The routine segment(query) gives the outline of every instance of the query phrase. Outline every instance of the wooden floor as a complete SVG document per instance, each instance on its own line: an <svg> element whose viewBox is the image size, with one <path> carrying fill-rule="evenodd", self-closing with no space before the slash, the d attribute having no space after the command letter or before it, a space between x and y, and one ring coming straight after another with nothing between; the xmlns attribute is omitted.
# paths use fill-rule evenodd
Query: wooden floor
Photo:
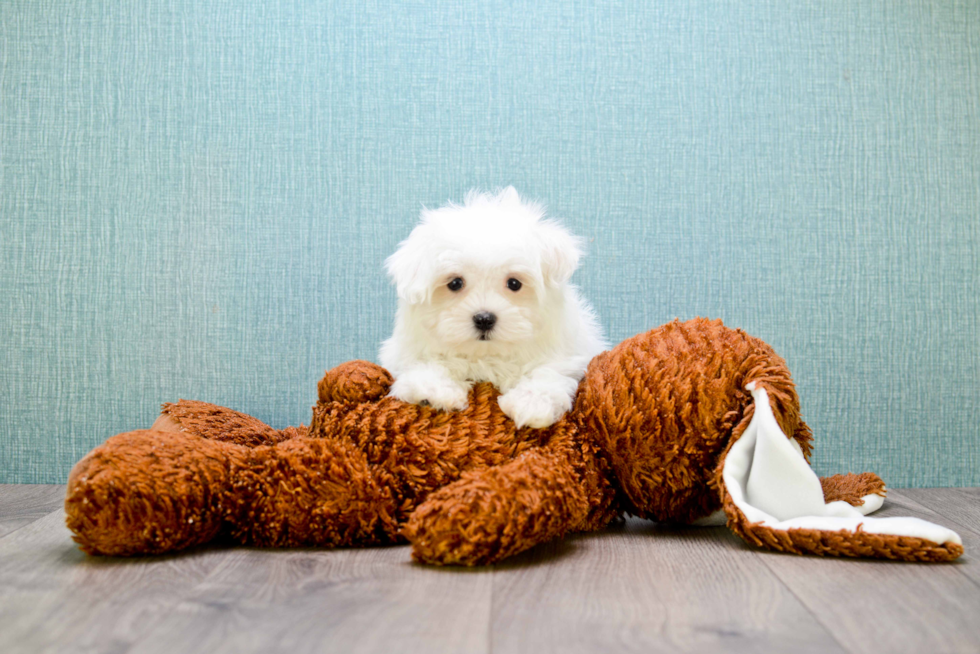
<svg viewBox="0 0 980 654"><path fill-rule="evenodd" d="M76 549L63 522L61 486L0 486L0 652L158 652L162 653L331 652L715 652L980 652L980 488L894 490L879 515L912 515L949 525L962 535L967 553L953 564L917 564L813 558L768 553L749 548L723 528L670 528L639 520L600 534L576 537L535 549L505 564L486 569L437 569L411 564L408 547L338 550L204 549L173 556L130 559L89 558Z"/></svg>

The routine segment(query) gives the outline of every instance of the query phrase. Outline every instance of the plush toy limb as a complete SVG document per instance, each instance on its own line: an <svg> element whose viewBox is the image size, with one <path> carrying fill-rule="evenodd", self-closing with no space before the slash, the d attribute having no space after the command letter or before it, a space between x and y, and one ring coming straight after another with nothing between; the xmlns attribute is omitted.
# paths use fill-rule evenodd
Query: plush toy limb
<svg viewBox="0 0 980 654"><path fill-rule="evenodd" d="M858 474L842 474L819 478L825 503L843 501L855 507L865 515L879 509L887 492L884 483L876 474L869 472Z"/></svg>
<svg viewBox="0 0 980 654"><path fill-rule="evenodd" d="M164 553L204 543L225 534L241 543L268 546L334 546L385 542L398 538L390 492L376 481L362 453L349 443L331 439L294 439L271 446L252 447L212 440L184 432L169 433L145 430L116 435L78 462L70 474L65 507L68 525L83 550L91 554L123 555Z"/></svg>
<svg viewBox="0 0 980 654"><path fill-rule="evenodd" d="M237 503L237 520L231 535L241 542L268 547L290 547L309 546L330 547L387 543L398 539L396 504L390 489L378 481L363 452L347 440L327 438L303 438L252 450L246 466L236 473L234 498Z"/></svg>
<svg viewBox="0 0 980 654"><path fill-rule="evenodd" d="M161 414L153 424L151 430L170 432L187 432L209 439L251 446L268 445L307 435L308 431L304 425L277 430L252 416L213 404L191 400L179 400L175 403L164 403L161 408ZM391 375L383 368L370 362L356 360L341 364L326 372L318 384L318 396L322 402L341 402L347 404L356 404L380 399L386 395L392 383Z"/></svg>
<svg viewBox="0 0 980 654"><path fill-rule="evenodd" d="M178 431L195 435L212 440L234 443L251 447L276 443L306 434L306 426L292 427L282 430L276 430L252 416L220 406L204 402L189 400L180 400L175 403L164 403L161 408L161 414L151 429L166 431Z"/></svg>
<svg viewBox="0 0 980 654"><path fill-rule="evenodd" d="M584 526L589 521L590 501L601 504L601 490L582 478L587 455L571 449L542 447L530 450L508 463L463 474L461 479L434 493L412 513L402 534L413 544L412 556L419 562L440 565L488 565ZM589 524L588 528L601 528L611 519L613 511L601 524Z"/></svg>
<svg viewBox="0 0 980 654"><path fill-rule="evenodd" d="M355 360L338 365L327 372L318 384L318 395L321 402L342 402L348 404L354 404L378 400L387 395L393 382L393 378L385 368L371 362L360 360Z"/></svg>
<svg viewBox="0 0 980 654"><path fill-rule="evenodd" d="M65 506L67 525L74 533L73 538L86 553L111 555L154 554L187 548L210 541L221 532L224 519L224 489L231 486L229 459L244 457L244 448L187 434L141 430L116 435L87 455L74 466L69 476Z"/></svg>
<svg viewBox="0 0 980 654"><path fill-rule="evenodd" d="M949 529L915 518L869 518L847 501L825 502L825 488L807 463L798 444L784 435L775 419L766 388L762 384L750 383L755 409L751 420L741 433L733 433L735 440L724 459L722 473L723 505L731 528L749 543L780 551L825 555L873 557L917 561L943 561L957 558L963 551L960 537ZM845 499L853 500L855 494L871 490L863 499L880 497L881 485L870 477L839 479L828 484Z"/></svg>
<svg viewBox="0 0 980 654"><path fill-rule="evenodd" d="M180 425L165 413L161 413L150 427L150 431L178 432L182 431Z"/></svg>

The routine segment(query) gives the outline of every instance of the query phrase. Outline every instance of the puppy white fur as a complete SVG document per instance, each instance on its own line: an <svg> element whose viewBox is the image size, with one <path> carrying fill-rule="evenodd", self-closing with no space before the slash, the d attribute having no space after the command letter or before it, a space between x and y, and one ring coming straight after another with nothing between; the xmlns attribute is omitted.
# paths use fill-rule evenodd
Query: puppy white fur
<svg viewBox="0 0 980 654"><path fill-rule="evenodd" d="M428 403L437 409L454 410L466 407L468 389L476 381L490 381L500 390L499 407L520 426L545 427L554 423L570 408L579 382L590 360L607 347L593 311L568 281L582 256L581 241L556 222L545 218L541 205L523 201L512 186L494 194L470 191L463 204L422 211L420 223L386 262L386 268L397 288L399 302L393 335L381 346L380 361L396 378L389 394L411 403Z"/></svg>

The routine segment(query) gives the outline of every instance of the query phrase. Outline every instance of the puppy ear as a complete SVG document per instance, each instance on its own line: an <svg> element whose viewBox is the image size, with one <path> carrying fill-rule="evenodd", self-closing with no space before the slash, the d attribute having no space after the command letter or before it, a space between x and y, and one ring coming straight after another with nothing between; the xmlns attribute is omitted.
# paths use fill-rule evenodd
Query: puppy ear
<svg viewBox="0 0 980 654"><path fill-rule="evenodd" d="M426 240L420 230L424 229L424 225L420 225L413 230L407 239L401 242L397 250L385 260L385 266L387 273L396 286L396 291L399 297L410 304L417 304L426 300L429 296L434 269L434 263L432 255L425 246Z"/></svg>
<svg viewBox="0 0 980 654"><path fill-rule="evenodd" d="M577 268L583 253L582 240L569 232L558 223L548 220L541 220L536 227L537 236L539 243L542 273L545 283L551 286L560 286L566 283Z"/></svg>

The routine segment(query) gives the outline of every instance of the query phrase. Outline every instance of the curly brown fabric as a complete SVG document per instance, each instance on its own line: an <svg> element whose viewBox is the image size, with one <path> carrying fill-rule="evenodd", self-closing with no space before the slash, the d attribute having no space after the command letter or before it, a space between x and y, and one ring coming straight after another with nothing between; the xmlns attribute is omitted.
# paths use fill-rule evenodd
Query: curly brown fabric
<svg viewBox="0 0 980 654"><path fill-rule="evenodd" d="M583 487L576 469L590 465L585 459L589 454L576 449L573 442L550 443L547 448L527 451L508 463L465 473L459 480L434 493L412 513L404 531L406 538L413 543L413 557L420 562L440 564L485 564L497 561L581 527L590 511L590 488Z"/></svg>
<svg viewBox="0 0 980 654"><path fill-rule="evenodd" d="M179 431L201 436L209 439L251 446L281 442L295 437L305 435L306 430L304 426L288 428L284 430L276 430L254 417L216 405L195 401L180 400L176 403L164 403L161 408L161 415L169 418L177 427Z"/></svg>
<svg viewBox="0 0 980 654"><path fill-rule="evenodd" d="M745 387L750 380L765 385L774 403L774 413L784 433L793 434L809 457L811 432L800 419L798 398L786 364L767 344L740 331L724 327L721 322L698 319L683 323L676 321L627 340L593 359L579 390L574 411L597 440L599 449L606 452L629 513L659 521L690 522L720 509L720 495L707 491L735 428L747 425L753 413L752 399Z"/></svg>
<svg viewBox="0 0 980 654"><path fill-rule="evenodd" d="M747 542L770 550L788 553L827 556L862 557L923 562L943 562L955 559L963 553L963 546L953 543L938 544L924 539L911 537L868 533L860 530L856 533L845 531L823 531L807 529L776 530L758 523L750 523L725 491L724 502L729 528Z"/></svg>
<svg viewBox="0 0 980 654"><path fill-rule="evenodd" d="M325 376L310 429L302 436L289 437L257 420L223 407L185 400L164 407L165 413L182 432L140 431L115 436L78 463L70 477L66 506L69 527L85 552L116 555L165 552L195 545L223 536L240 543L263 546L334 546L391 542L410 537L418 541L413 555L422 562L477 565L494 561L570 531L602 528L619 513L614 492L595 449L580 437L576 421L564 419L546 430L519 429L499 410L497 390L487 383L474 385L467 410L447 414L382 396L391 382L386 372L370 363L352 362ZM440 545L447 530L460 527L460 533L449 537L457 547L451 551ZM342 368L354 366L360 376L357 384L348 384ZM331 378L343 384L339 392L329 384ZM139 477L150 484L123 483Z"/></svg>
<svg viewBox="0 0 980 654"><path fill-rule="evenodd" d="M298 438L272 446L252 447L206 439L187 434L135 431L114 436L79 462L68 479L67 523L84 551L95 554L126 555L141 553L162 553L201 544L225 534L239 543L263 546L334 546L391 542L396 536L391 494L375 482L362 453L337 441ZM133 478L132 470L141 470L139 480Z"/></svg>
<svg viewBox="0 0 980 654"><path fill-rule="evenodd" d="M67 521L76 541L88 553L119 555L168 552L222 538L259 546L346 546L410 540L415 560L433 564L487 565L569 532L600 529L625 512L658 520L689 522L724 507L732 529L750 543L782 551L925 560L953 559L963 549L910 538L797 530L775 532L747 522L731 501L720 475L725 455L750 422L754 406L745 385L753 380L767 390L776 420L809 457L812 435L800 417L799 401L785 362L764 342L714 321L698 319L682 323L677 321L628 340L591 361L572 410L549 429L519 429L499 410L497 390L487 383L475 384L465 410L446 413L387 397L393 379L386 370L365 361L352 361L327 372L320 382L310 427L275 429L250 416L210 404L183 400L165 405L156 429L116 435L81 460L71 472L66 500ZM824 497L859 504L868 493L884 493L880 478L868 473L823 479Z"/></svg>
<svg viewBox="0 0 980 654"><path fill-rule="evenodd" d="M854 506L860 506L864 504L864 497L874 494L884 497L886 495L884 482L874 473L867 472L859 474L842 474L820 478L825 502L844 501Z"/></svg>

